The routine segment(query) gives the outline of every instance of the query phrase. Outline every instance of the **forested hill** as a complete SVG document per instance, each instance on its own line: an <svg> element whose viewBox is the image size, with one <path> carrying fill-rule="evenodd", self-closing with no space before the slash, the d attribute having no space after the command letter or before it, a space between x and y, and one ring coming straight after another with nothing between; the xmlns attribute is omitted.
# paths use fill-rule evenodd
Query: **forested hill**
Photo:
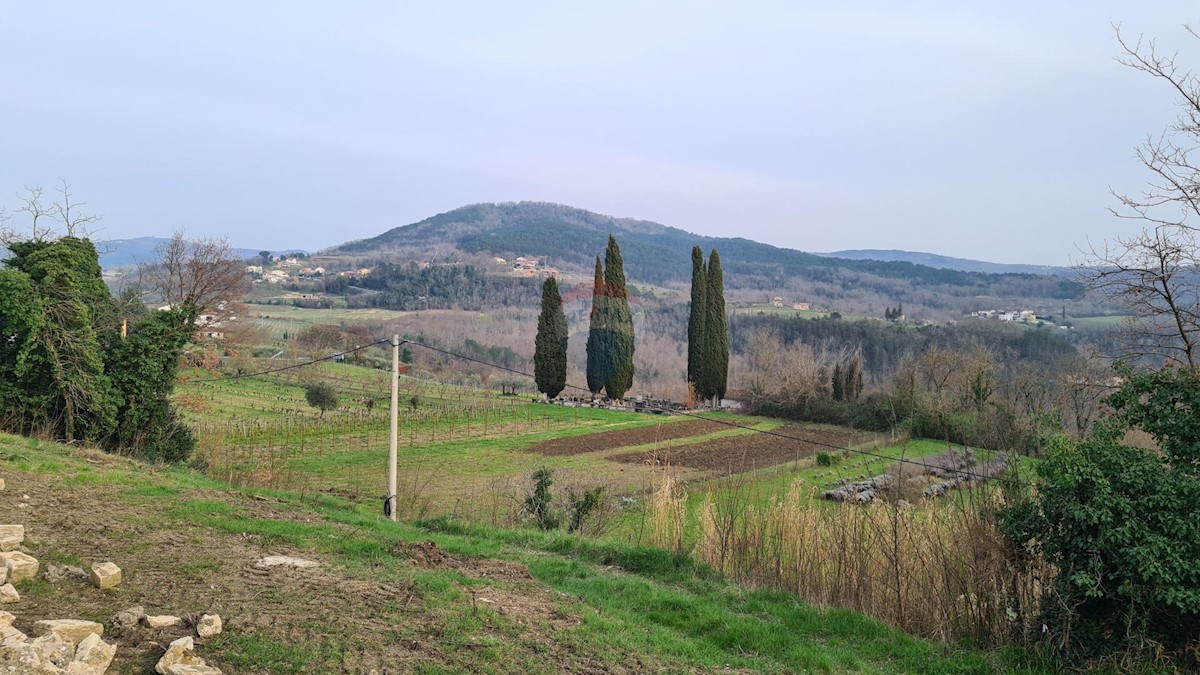
<svg viewBox="0 0 1200 675"><path fill-rule="evenodd" d="M690 251L693 245L720 249L723 267L733 286L745 288L782 288L792 279L843 285L848 281L867 284L874 280L901 279L912 285L955 288L959 294L1066 298L1077 296L1081 290L1074 282L1041 275L985 274L938 268L897 261L845 260L781 248L741 238L706 237L648 221L612 217L558 204L529 202L469 205L391 230L372 238L342 244L329 252L371 255L387 252L416 254L453 250L502 256L546 256L551 264L590 270L594 256L603 251L608 233L618 235L628 272L635 281L657 284L688 281L691 272Z"/></svg>

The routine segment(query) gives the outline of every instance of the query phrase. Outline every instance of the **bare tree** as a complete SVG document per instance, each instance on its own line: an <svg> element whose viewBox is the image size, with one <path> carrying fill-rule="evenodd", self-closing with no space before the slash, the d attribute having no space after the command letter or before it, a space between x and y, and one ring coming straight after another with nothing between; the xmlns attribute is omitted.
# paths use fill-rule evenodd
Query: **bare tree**
<svg viewBox="0 0 1200 675"><path fill-rule="evenodd" d="M57 189L60 195L59 200L51 206L53 217L63 225L66 236L71 237L90 238L92 234L92 225L100 220L102 216L82 214L79 209L87 204L84 202L72 203L71 185L66 180L60 179L60 185Z"/></svg>
<svg viewBox="0 0 1200 675"><path fill-rule="evenodd" d="M90 215L80 211L80 207L85 206L85 202L74 202L70 183L62 179L57 190L60 196L57 201L48 201L44 188L36 185L26 185L22 192L17 193L18 207L10 212L0 208L0 226L17 214L24 214L28 219L28 233L9 228L0 228L0 245L22 240L45 241L61 234L70 237L91 238L91 226L103 218L98 215Z"/></svg>
<svg viewBox="0 0 1200 675"><path fill-rule="evenodd" d="M1091 291L1123 304L1132 317L1120 335L1125 358L1153 357L1196 369L1200 321L1197 302L1200 298L1200 275L1195 218L1200 216L1200 166L1192 161L1192 154L1200 144L1200 76L1177 63L1177 54L1161 52L1153 40L1128 41L1115 25L1116 38L1121 50L1118 62L1163 81L1175 93L1179 114L1174 123L1157 135L1150 135L1137 149L1136 158L1153 176L1138 195L1112 191L1118 203L1110 209L1115 216L1143 222L1142 232L1086 251L1090 259L1080 269ZM1193 37L1200 37L1192 28L1186 28Z"/></svg>
<svg viewBox="0 0 1200 675"><path fill-rule="evenodd" d="M246 277L242 261L237 258L229 241L224 238L204 237L192 240L187 239L182 230L176 230L170 240L158 246L154 260L139 267L139 282L147 289L160 297L163 302L172 306L191 306L198 317L199 334L207 337L207 341L224 342L236 332L251 325L244 320L244 308L241 303L244 297Z"/></svg>

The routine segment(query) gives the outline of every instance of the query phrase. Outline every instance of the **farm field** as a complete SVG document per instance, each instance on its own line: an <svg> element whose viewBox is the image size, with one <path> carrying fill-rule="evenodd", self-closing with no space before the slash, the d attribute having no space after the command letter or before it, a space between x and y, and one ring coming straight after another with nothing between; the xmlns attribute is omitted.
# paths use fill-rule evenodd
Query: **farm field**
<svg viewBox="0 0 1200 675"><path fill-rule="evenodd" d="M666 465L686 483L804 461L830 446L879 447L877 436L834 427L707 412L704 420L688 416L667 417L614 410L534 404L526 398L402 377L399 446L401 501L416 515L458 514L498 522L509 520L531 473L540 467L554 470L561 485L576 488L603 486L611 497L641 495ZM380 503L385 493L389 395L386 372L344 364L324 363L255 378L217 379L202 370L186 373L177 388L176 401L199 438L198 456L211 476L239 485L337 494L350 499ZM340 407L323 413L305 404L303 383L316 379L334 384L341 394Z"/></svg>

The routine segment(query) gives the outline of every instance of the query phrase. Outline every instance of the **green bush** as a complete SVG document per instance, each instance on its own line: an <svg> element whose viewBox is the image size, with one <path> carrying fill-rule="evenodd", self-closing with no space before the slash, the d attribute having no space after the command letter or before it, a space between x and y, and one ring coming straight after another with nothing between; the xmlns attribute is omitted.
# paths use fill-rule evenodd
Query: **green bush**
<svg viewBox="0 0 1200 675"><path fill-rule="evenodd" d="M1200 641L1200 379L1184 369L1148 374L1123 373L1128 382L1107 401L1114 413L1079 443L1061 437L1052 444L1038 470L1037 491L1003 510L999 517L1004 532L1017 546L1039 546L1048 561L1058 569L1045 621L1054 636L1076 654L1087 657L1156 644L1197 666L1196 656ZM1155 450L1129 446L1125 440L1130 429L1143 430L1155 440Z"/></svg>
<svg viewBox="0 0 1200 675"><path fill-rule="evenodd" d="M306 402L312 407L317 408L322 411L322 416L325 411L336 408L339 404L337 390L331 385L324 382L311 382L304 385Z"/></svg>

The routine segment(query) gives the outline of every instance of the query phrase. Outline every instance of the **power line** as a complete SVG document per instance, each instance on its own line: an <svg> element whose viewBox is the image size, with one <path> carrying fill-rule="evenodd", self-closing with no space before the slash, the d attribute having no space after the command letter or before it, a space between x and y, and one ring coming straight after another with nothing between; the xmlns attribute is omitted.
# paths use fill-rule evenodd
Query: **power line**
<svg viewBox="0 0 1200 675"><path fill-rule="evenodd" d="M377 345L386 343L391 341L385 339L342 352L333 354L301 363L250 373L244 373L187 381L196 383L213 382L229 380L235 380L260 376L309 366L355 353Z"/></svg>
<svg viewBox="0 0 1200 675"><path fill-rule="evenodd" d="M865 450L832 444L817 440L793 436L769 430L761 429L729 420L707 417L699 413L692 413L647 405L650 410L677 414L692 418L789 440L841 451L851 452L888 461L919 466L928 469L930 465L921 461L890 457ZM488 366L511 373L532 378L533 374L496 364L490 363L484 360L425 344L412 340L402 340L407 343L449 356ZM985 475L963 470L954 470L956 475L979 480L992 480L1032 488L1034 484L1012 479ZM590 389L567 383L566 388L592 393Z"/></svg>

